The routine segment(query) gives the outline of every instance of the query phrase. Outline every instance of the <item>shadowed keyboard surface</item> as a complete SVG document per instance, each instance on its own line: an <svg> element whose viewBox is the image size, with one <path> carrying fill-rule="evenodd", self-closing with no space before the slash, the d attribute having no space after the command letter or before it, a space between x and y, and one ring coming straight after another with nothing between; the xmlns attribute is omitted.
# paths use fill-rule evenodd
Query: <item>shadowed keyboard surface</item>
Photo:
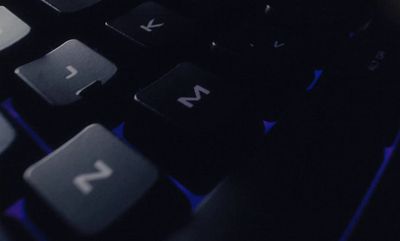
<svg viewBox="0 0 400 241"><path fill-rule="evenodd" d="M272 0L268 1L214 0L132 1L126 0L0 0L0 241L106 241L110 240L177 241L285 241L289 240L382 241L400 240L398 228L400 223L399 194L397 190L400 140L400 88L398 68L400 61L399 4L395 1Z"/></svg>

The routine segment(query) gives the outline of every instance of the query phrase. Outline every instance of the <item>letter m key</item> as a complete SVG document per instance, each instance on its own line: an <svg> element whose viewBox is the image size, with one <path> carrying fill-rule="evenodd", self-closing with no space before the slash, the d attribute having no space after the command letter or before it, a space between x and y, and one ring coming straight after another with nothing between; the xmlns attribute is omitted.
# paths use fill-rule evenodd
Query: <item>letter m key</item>
<svg viewBox="0 0 400 241"><path fill-rule="evenodd" d="M89 173L81 174L75 177L73 181L74 185L83 193L81 194L87 195L91 193L93 189L91 182L101 180L108 179L113 174L113 170L105 163L101 160L99 160L94 163L94 168L98 170L97 171L92 173Z"/></svg>
<svg viewBox="0 0 400 241"><path fill-rule="evenodd" d="M202 94L209 95L211 92L203 87L199 85L195 85L194 88L195 96L193 97L181 97L176 100L188 108L193 108L194 106L195 105L191 102L197 102L201 100L202 98Z"/></svg>

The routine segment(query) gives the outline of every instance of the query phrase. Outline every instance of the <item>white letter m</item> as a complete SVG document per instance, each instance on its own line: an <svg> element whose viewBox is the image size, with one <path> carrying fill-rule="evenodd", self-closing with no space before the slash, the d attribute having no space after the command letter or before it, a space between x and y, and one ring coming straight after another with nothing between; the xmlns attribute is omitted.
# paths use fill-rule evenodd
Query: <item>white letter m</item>
<svg viewBox="0 0 400 241"><path fill-rule="evenodd" d="M201 94L209 95L211 92L208 90L199 85L197 85L194 87L195 97L181 97L176 100L188 108L193 108L194 106L195 105L191 102L197 102L201 100Z"/></svg>

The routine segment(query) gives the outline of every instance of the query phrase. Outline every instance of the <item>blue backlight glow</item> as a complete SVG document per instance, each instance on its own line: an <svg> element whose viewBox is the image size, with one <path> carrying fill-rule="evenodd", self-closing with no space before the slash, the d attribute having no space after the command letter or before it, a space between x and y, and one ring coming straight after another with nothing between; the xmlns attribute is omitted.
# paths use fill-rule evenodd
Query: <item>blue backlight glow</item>
<svg viewBox="0 0 400 241"><path fill-rule="evenodd" d="M25 199L20 199L6 210L5 210L4 214L8 217L13 219L19 222L26 231L37 241L48 241L48 240L45 236L38 228L30 219L27 214L25 209L26 201Z"/></svg>
<svg viewBox="0 0 400 241"><path fill-rule="evenodd" d="M310 85L308 86L306 90L307 92L311 92L315 87L321 78L324 72L324 70L319 69L314 71L314 78Z"/></svg>
<svg viewBox="0 0 400 241"><path fill-rule="evenodd" d="M263 122L264 128L264 133L265 135L269 134L272 129L274 128L277 123L276 121L268 121L264 120Z"/></svg>
<svg viewBox="0 0 400 241"><path fill-rule="evenodd" d="M184 186L182 184L172 177L169 177L170 179L175 185L186 197L190 203L193 211L197 208L200 203L204 200L205 196L198 195L194 194L190 191Z"/></svg>
<svg viewBox="0 0 400 241"><path fill-rule="evenodd" d="M372 197L388 166L393 156L394 152L399 145L400 141L400 131L399 131L392 145L384 149L383 154L383 160L381 165L377 171L375 176L370 185L366 193L360 203L351 219L346 228L340 237L339 241L345 241L349 240L354 230L358 224L364 212Z"/></svg>

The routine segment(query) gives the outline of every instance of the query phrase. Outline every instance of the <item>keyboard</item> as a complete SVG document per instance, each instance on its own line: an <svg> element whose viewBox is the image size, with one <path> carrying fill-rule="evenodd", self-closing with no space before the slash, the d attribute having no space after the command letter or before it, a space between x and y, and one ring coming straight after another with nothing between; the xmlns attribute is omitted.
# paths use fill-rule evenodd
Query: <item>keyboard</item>
<svg viewBox="0 0 400 241"><path fill-rule="evenodd" d="M122 0L1 0L0 8L0 241L131 241L277 241L300 240L325 241L400 241L400 195L398 191L400 160L400 88L398 68L400 61L400 5L394 0L365 1L291 0L213 0L134 1Z"/></svg>

